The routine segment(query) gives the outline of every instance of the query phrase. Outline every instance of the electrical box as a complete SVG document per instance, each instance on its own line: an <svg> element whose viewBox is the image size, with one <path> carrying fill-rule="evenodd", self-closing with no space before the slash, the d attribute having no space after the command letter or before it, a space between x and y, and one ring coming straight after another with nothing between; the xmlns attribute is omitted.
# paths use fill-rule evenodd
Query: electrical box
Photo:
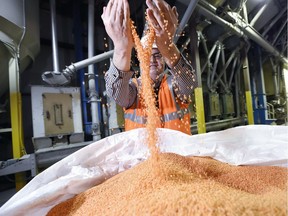
<svg viewBox="0 0 288 216"><path fill-rule="evenodd" d="M73 114L72 99L72 94L66 93L44 93L42 94L43 106L43 114L45 130L45 136L57 135L62 134L69 134L74 133L74 126L72 112Z"/></svg>
<svg viewBox="0 0 288 216"><path fill-rule="evenodd" d="M223 114L227 116L232 115L235 113L234 106L233 98L233 94L232 93L228 94L230 93L222 95L223 107Z"/></svg>
<svg viewBox="0 0 288 216"><path fill-rule="evenodd" d="M215 117L220 116L221 112L220 107L219 94L217 93L210 93L209 96L209 101L210 115L211 117Z"/></svg>
<svg viewBox="0 0 288 216"><path fill-rule="evenodd" d="M33 125L33 144L36 149L50 147L55 144L64 143L64 144L73 143L79 143L84 141L84 135L82 123L81 98L80 97L80 88L74 87L56 87L36 86L32 86L31 89L32 111Z"/></svg>

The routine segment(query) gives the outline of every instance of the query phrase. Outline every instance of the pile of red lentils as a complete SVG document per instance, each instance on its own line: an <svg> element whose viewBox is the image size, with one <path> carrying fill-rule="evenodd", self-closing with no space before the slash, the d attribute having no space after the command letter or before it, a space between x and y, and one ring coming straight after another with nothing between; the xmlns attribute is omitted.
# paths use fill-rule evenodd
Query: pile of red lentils
<svg viewBox="0 0 288 216"><path fill-rule="evenodd" d="M171 153L160 153L158 162L162 170L162 175L156 176L151 171L154 165L151 158L131 169L123 172L109 179L105 182L75 196L75 197L57 205L49 212L48 216L89 215L185 215L278 215L287 215L287 191L288 187L287 180L287 168L266 166L234 166L223 163L210 158L200 157L186 157Z"/></svg>

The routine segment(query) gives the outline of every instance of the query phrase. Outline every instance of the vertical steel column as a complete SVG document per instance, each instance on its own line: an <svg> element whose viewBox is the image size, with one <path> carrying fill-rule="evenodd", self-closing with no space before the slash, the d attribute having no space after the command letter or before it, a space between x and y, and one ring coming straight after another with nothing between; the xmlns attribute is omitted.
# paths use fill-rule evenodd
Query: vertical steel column
<svg viewBox="0 0 288 216"><path fill-rule="evenodd" d="M9 77L10 99L10 103L11 121L12 135L13 153L13 157L14 159L18 159L22 157L23 156L25 152L24 143L23 133L22 120L22 105L20 89L19 80L19 67L17 57L12 57L9 62ZM15 174L16 188L17 191L21 189L26 183L25 179L23 174L19 173L20 174Z"/></svg>
<svg viewBox="0 0 288 216"><path fill-rule="evenodd" d="M240 107L239 91L240 81L240 73L238 72L239 73L235 73L235 79L234 77L235 87L235 94L236 110L236 118L239 118L241 116ZM239 64L239 70L237 71L240 71L240 66Z"/></svg>
<svg viewBox="0 0 288 216"><path fill-rule="evenodd" d="M12 132L12 142L13 158L18 159L22 157L26 153L24 145L24 140L22 120L22 100L20 90L20 86L19 82L20 78L20 70L19 66L20 52L21 44L24 38L26 32L26 28L25 5L26 4L25 0L22 0L23 8L22 12L23 20L23 30L21 38L18 45L15 44L15 49L11 48L10 51L12 57L10 58L9 63L9 81L10 103L11 126ZM17 191L24 187L26 183L25 175L22 173L15 173L15 187Z"/></svg>
<svg viewBox="0 0 288 216"><path fill-rule="evenodd" d="M250 85L249 69L249 65L247 57L246 57L243 64L243 68L244 79L245 89L246 103L247 115L248 123L249 125L254 124L253 107L252 101L252 97Z"/></svg>
<svg viewBox="0 0 288 216"><path fill-rule="evenodd" d="M285 89L285 93L286 109L286 117L285 124L288 125L288 64L283 64L282 72L284 80Z"/></svg>
<svg viewBox="0 0 288 216"><path fill-rule="evenodd" d="M191 52L192 64L192 65L195 70L197 74L197 79L198 87L194 90L195 94L196 113L197 119L197 124L198 134L205 133L206 133L205 115L204 110L203 92L202 88L201 69L199 53L198 44L198 37L196 29L196 24L195 22L191 22L190 27L191 32L190 35L190 42L191 50L193 50L193 52Z"/></svg>
<svg viewBox="0 0 288 216"><path fill-rule="evenodd" d="M74 1L73 4L73 15L74 13L73 19L74 31L73 29L74 36L75 34L74 40L76 56L75 57L77 62L82 60L85 58L83 57L82 32L83 32L81 24L80 3L79 1ZM91 134L91 122L88 122L87 109L87 104L88 100L86 96L86 92L85 73L85 68L80 68L77 74L77 79L80 86L81 96L82 114L85 134Z"/></svg>
<svg viewBox="0 0 288 216"><path fill-rule="evenodd" d="M253 54L250 58L251 59L253 55L254 65L253 70L252 68L253 73L251 73L252 77L252 81L251 82L253 99L254 103L253 108L254 106L254 120L256 124L263 124L272 123L267 121L268 116L267 111L266 104L267 106L266 97L266 93L265 89L264 76L262 66L261 54L259 46L255 45L256 46L254 50Z"/></svg>
<svg viewBox="0 0 288 216"><path fill-rule="evenodd" d="M56 16L56 11L55 0L50 0L51 19L51 24L52 36L52 40L53 58L53 67L54 73L60 73L59 70L58 52L57 37L57 33Z"/></svg>
<svg viewBox="0 0 288 216"><path fill-rule="evenodd" d="M248 124L254 124L253 109L252 101L252 97L250 83L249 65L247 55L247 53L243 63L243 67L244 81L245 88L246 104L247 114ZM243 7L243 15L245 20L248 21L248 18L246 4L244 4ZM248 53L248 50L247 51Z"/></svg>
<svg viewBox="0 0 288 216"><path fill-rule="evenodd" d="M96 91L95 82L94 66L95 65L91 64L88 67L88 77L89 93L89 97L91 105L92 128L92 132L93 140L96 141L100 139L100 128L98 112L98 95ZM89 0L88 25L88 58L90 58L94 56L94 12L95 7L94 0Z"/></svg>

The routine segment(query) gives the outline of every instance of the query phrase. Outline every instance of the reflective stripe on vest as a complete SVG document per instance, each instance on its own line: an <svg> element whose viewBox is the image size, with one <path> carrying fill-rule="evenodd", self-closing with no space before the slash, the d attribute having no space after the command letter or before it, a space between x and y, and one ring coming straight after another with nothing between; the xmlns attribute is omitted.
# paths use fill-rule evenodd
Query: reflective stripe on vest
<svg viewBox="0 0 288 216"><path fill-rule="evenodd" d="M125 119L128 119L139 124L146 124L147 119L146 118L146 117L141 116L137 116L135 111L134 110L133 114L129 113L125 113L124 115Z"/></svg>
<svg viewBox="0 0 288 216"><path fill-rule="evenodd" d="M161 122L163 123L178 119L183 119L184 115L188 114L189 112L189 110L185 108L186 109L181 109L178 111L163 115L160 118ZM139 124L145 124L147 120L147 118L142 116L137 116L135 111L133 114L129 113L125 113L124 115L125 119L128 119Z"/></svg>
<svg viewBox="0 0 288 216"><path fill-rule="evenodd" d="M181 109L178 111L167 114L164 115L160 117L162 123L163 122L167 122L178 119L183 119L184 115L188 114L189 112L189 110L185 108L186 109Z"/></svg>

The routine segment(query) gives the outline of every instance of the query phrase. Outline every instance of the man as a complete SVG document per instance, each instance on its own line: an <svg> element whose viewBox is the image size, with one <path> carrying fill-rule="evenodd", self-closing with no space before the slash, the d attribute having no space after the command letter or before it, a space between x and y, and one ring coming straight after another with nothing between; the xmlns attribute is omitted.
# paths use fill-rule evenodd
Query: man
<svg viewBox="0 0 288 216"><path fill-rule="evenodd" d="M154 83L154 88L161 124L159 127L168 128L181 131L191 135L190 124L190 117L188 107L191 101L190 96L197 85L195 72L173 42L173 37L176 31L178 23L178 15L175 7L171 8L164 0L146 0L147 8L147 15L155 31L155 44L153 45L152 54L150 61L150 76ZM131 31L130 20L130 12L129 5L127 0L110 0L107 6L103 8L102 18L107 32L114 44L114 54L109 69L105 75L107 95L115 100L117 104L123 107L125 112L125 130L128 130L145 126L145 115L139 94L139 88L141 88L141 77L136 81L131 79L135 71L130 71L131 54L134 44ZM168 67L171 75L164 74L165 63Z"/></svg>

